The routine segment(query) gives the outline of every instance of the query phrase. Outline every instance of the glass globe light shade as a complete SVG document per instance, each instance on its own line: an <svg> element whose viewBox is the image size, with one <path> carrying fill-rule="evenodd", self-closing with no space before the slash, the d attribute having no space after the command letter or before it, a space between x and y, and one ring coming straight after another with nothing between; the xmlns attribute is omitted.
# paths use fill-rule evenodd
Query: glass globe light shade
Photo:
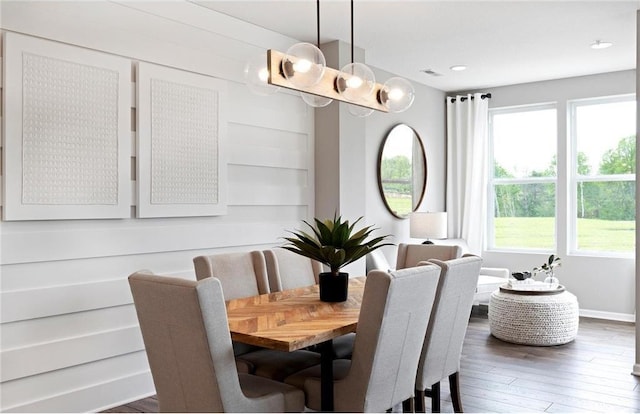
<svg viewBox="0 0 640 414"><path fill-rule="evenodd" d="M406 79L399 77L392 77L386 81L380 91L380 103L390 111L396 113L406 111L412 104L415 97L415 91L411 83Z"/></svg>
<svg viewBox="0 0 640 414"><path fill-rule="evenodd" d="M282 71L286 79L293 85L300 88L312 86L318 84L323 77L326 66L326 60L321 50L314 45L309 43L297 43L289 48L286 52L282 62Z"/></svg>
<svg viewBox="0 0 640 414"><path fill-rule="evenodd" d="M348 110L351 115L358 117L366 117L372 114L374 110L369 108L362 107L357 105L348 105Z"/></svg>
<svg viewBox="0 0 640 414"><path fill-rule="evenodd" d="M369 67L361 63L351 63L344 66L341 70L336 80L336 85L338 92L348 100L356 102L364 99L372 93L375 86L375 76Z"/></svg>
<svg viewBox="0 0 640 414"><path fill-rule="evenodd" d="M269 75L267 65L267 56L265 51L265 53L253 56L246 64L244 70L244 75L247 86L253 93L264 96L272 95L278 91L280 87L268 84L268 77Z"/></svg>
<svg viewBox="0 0 640 414"><path fill-rule="evenodd" d="M319 96L312 94L305 93L301 92L301 96L304 102L310 106L315 107L324 107L330 104L334 99Z"/></svg>

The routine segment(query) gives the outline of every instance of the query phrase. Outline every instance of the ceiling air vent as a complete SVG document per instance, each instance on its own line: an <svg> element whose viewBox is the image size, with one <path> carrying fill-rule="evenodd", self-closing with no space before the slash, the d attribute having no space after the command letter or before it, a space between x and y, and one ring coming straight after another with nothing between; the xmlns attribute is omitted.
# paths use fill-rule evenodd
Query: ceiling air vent
<svg viewBox="0 0 640 414"><path fill-rule="evenodd" d="M420 71L428 75L433 76L442 76L442 74L436 72L431 69L424 69Z"/></svg>

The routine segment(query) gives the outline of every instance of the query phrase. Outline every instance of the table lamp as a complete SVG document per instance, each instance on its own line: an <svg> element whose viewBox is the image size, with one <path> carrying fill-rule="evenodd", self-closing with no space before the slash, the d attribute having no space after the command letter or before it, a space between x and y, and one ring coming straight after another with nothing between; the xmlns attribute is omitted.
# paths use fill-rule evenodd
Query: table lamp
<svg viewBox="0 0 640 414"><path fill-rule="evenodd" d="M422 244L433 244L433 242L428 239L443 239L447 238L447 212L415 212L410 214L409 218L410 224L410 238L423 238L427 239Z"/></svg>

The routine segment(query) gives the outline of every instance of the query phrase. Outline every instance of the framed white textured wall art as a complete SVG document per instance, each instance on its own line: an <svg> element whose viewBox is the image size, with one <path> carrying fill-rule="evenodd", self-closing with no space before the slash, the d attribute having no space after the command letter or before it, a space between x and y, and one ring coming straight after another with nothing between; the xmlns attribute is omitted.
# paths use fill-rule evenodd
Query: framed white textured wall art
<svg viewBox="0 0 640 414"><path fill-rule="evenodd" d="M131 195L130 151L131 147L131 62L126 59L63 44L11 33L4 33L3 83L4 87L3 158L3 220L89 219L130 217Z"/></svg>
<svg viewBox="0 0 640 414"><path fill-rule="evenodd" d="M137 217L204 216L226 214L226 171L225 150L226 120L224 116L224 102L226 95L226 82L206 76L151 64L140 62L137 69L137 176L138 192Z"/></svg>

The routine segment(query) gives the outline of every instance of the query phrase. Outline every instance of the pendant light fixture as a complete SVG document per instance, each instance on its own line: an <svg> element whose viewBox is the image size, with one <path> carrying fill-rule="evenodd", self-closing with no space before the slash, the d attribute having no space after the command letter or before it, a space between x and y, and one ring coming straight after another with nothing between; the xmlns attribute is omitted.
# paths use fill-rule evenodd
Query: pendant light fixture
<svg viewBox="0 0 640 414"><path fill-rule="evenodd" d="M305 103L310 106L315 107L324 107L330 104L333 100L333 99L317 95L307 93L303 92L300 92L301 97ZM316 47L320 53L322 53L320 50L320 0L316 0L316 28L317 30ZM326 68L326 61L323 70L323 72Z"/></svg>
<svg viewBox="0 0 640 414"><path fill-rule="evenodd" d="M351 31L351 62L342 68L336 80L336 87L339 93L343 96L350 102L356 102L365 101L373 92L376 85L374 73L369 67L362 63L354 63L354 1L350 0ZM348 111L353 115L363 117L370 115L374 109L350 106Z"/></svg>
<svg viewBox="0 0 640 414"><path fill-rule="evenodd" d="M255 94L263 96L268 96L273 94L280 90L280 87L268 84L269 71L266 60L264 57L264 53L253 56L246 64L244 70L244 77L248 88Z"/></svg>
<svg viewBox="0 0 640 414"><path fill-rule="evenodd" d="M393 77L383 84L376 83L373 71L366 65L354 62L354 44L353 40L354 24L353 0L351 0L351 63L338 70L326 66L326 60L320 49L320 11L319 0L316 0L317 10L317 46L310 43L296 43L284 53L271 49L267 50L267 84L274 87L283 87L300 92L303 100L312 107L323 107L335 100L350 103L349 112L356 116L367 116L374 110L385 112L401 112L409 108L413 102L415 94L412 84L403 78ZM262 83L264 72L263 77L255 75L246 79L251 86L250 79L259 78Z"/></svg>

